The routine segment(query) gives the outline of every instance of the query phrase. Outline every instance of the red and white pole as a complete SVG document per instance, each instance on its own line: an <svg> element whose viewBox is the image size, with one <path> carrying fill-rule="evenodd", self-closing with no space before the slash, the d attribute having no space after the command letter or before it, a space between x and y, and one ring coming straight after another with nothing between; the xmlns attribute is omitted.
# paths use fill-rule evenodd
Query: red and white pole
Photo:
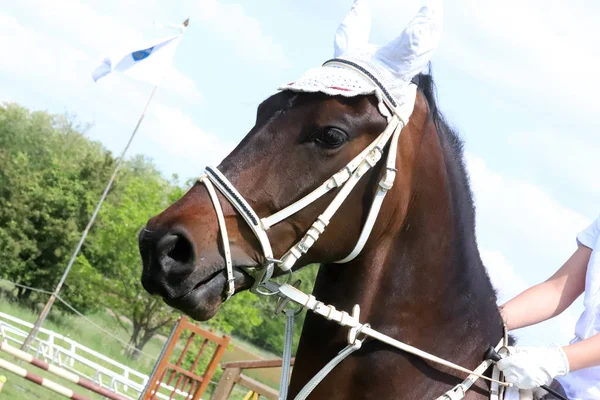
<svg viewBox="0 0 600 400"><path fill-rule="evenodd" d="M101 395L112 400L129 400L129 398L104 388L76 374L38 359L27 353L5 343L0 343L0 350L50 373ZM23 368L7 362L6 360L0 359L0 368L4 368L16 374L73 399L87 399L62 386L33 374Z"/></svg>

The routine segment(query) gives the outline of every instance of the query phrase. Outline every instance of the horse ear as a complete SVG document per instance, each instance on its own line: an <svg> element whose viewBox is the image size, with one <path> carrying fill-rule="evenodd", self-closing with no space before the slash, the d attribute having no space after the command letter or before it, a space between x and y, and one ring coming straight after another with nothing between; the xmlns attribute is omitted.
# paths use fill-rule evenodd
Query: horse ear
<svg viewBox="0 0 600 400"><path fill-rule="evenodd" d="M334 40L334 57L337 57L351 50L366 46L368 44L371 27L371 17L369 5L367 0L354 0L351 9L337 29Z"/></svg>
<svg viewBox="0 0 600 400"><path fill-rule="evenodd" d="M427 4L422 7L414 18L409 23L400 36L378 50L374 56L379 62L385 66L400 79L409 81L425 69L432 57L433 53L439 44L442 28L443 0L427 0Z"/></svg>

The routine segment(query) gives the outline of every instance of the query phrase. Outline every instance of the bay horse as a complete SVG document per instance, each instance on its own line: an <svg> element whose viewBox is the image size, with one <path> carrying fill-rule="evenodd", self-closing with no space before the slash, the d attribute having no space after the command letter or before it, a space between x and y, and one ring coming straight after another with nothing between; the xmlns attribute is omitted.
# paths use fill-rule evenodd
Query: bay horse
<svg viewBox="0 0 600 400"><path fill-rule="evenodd" d="M312 295L344 311L359 303L362 319L389 336L472 370L480 364L487 348L498 343L503 334L503 323L498 309L496 294L479 254L475 232L475 211L467 172L464 164L462 141L438 110L432 73L418 75L418 89L413 112L398 141L395 184L386 197L362 253L346 264L334 263L348 254L358 239L385 166L373 167L350 193L318 241L299 260L294 269L314 263L321 264ZM259 217L271 215L307 195L356 157L387 127L387 121L378 111L375 95L348 97L282 91L267 98L258 108L254 127L217 168L239 192ZM142 283L148 293L161 296L167 304L202 322L214 316L227 296L226 251L231 253L234 292L251 289L256 279L246 271L266 263L258 240L241 214L221 193L217 194L228 236L228 248L219 242L220 226L210 194L204 184L197 183L180 199L149 221L138 237L143 262ZM465 379L465 375L372 340L337 366L315 389L310 399L435 399ZM303 327L289 389L290 399L346 344L347 329L309 312ZM267 233L275 257L280 256L303 236L337 193L337 188L272 227ZM480 379L465 396L468 400L489 398L489 385Z"/></svg>

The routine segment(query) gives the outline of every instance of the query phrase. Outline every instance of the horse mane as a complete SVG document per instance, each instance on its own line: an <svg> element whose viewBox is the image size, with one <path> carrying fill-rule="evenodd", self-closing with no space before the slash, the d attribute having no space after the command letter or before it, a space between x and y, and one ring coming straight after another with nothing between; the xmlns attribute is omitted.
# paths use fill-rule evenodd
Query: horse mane
<svg viewBox="0 0 600 400"><path fill-rule="evenodd" d="M440 110L437 103L437 91L432 72L431 62L426 73L420 73L417 80L419 89L425 98L430 110L430 115L435 125L438 135L443 138L449 145L452 152L451 156L458 170L458 182L461 186L466 197L468 208L468 217L471 222L470 226L472 230L473 235L475 235L475 209L469 176L467 170L464 159L464 143L458 132L450 125Z"/></svg>
<svg viewBox="0 0 600 400"><path fill-rule="evenodd" d="M437 92L430 62L428 67L428 71L419 74L416 79L419 89L425 98L429 108L431 117L441 141L447 143L451 154L445 153L450 156L450 164L452 167L450 173L451 185L459 185L459 190L453 191L454 205L460 205L464 215L462 222L464 223L463 228L468 229L468 232L463 232L462 237L470 237L473 241L478 263L482 267L483 277L489 282L492 292L488 294L494 302L497 303L498 293L491 280L487 269L481 259L476 239L475 214L475 208L472 190L468 172L465 164L464 153L464 143L458 132L450 125L438 107L437 98ZM515 343L515 338L509 334L509 339L511 343Z"/></svg>

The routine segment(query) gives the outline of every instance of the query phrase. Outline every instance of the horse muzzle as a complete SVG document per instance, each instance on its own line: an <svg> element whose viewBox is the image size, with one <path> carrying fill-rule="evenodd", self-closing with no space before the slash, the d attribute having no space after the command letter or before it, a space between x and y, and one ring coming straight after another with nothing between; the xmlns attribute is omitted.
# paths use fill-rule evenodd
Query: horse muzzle
<svg viewBox="0 0 600 400"><path fill-rule="evenodd" d="M227 285L227 273L224 260L218 249L197 251L196 247L187 232L182 228L167 230L152 230L145 228L138 234L139 249L143 264L141 281L144 288L148 293L162 297L165 303L197 320L208 320L217 312L219 307L224 302L224 289ZM246 274L238 267L234 267L232 273L235 288L246 288L252 285L253 279ZM242 254L237 248L233 246L232 250L237 261L245 267L254 267L258 265L251 258Z"/></svg>

